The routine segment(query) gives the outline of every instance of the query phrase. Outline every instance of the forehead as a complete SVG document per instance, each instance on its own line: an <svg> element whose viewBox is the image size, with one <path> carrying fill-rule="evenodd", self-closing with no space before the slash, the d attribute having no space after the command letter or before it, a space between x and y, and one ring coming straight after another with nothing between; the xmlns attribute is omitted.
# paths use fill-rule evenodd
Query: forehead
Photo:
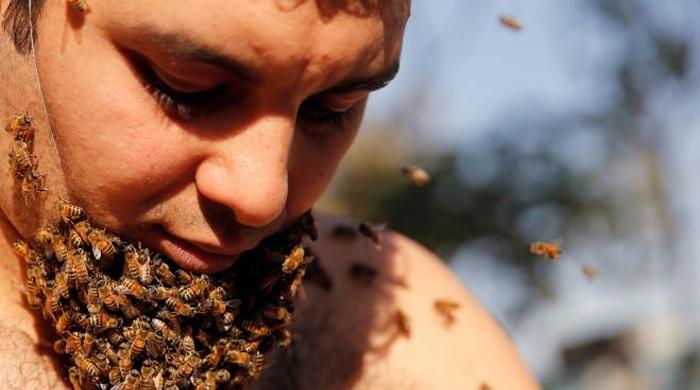
<svg viewBox="0 0 700 390"><path fill-rule="evenodd" d="M181 0L175 2L170 0L131 0L116 2L103 2L105 10L103 22L118 34L136 31L145 26L168 33L186 34L204 45L238 58L254 67L263 68L269 73L283 71L288 76L296 74L301 82L304 77L313 77L314 73L332 74L341 78L351 73L356 75L361 68L370 73L383 69L398 60L405 23L408 17L409 0L378 0L374 3L367 0Z"/></svg>

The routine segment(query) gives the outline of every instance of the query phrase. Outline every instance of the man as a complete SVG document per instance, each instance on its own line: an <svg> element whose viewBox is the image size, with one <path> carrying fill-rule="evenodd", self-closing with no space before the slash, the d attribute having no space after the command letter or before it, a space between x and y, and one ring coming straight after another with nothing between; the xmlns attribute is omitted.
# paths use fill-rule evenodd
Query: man
<svg viewBox="0 0 700 390"><path fill-rule="evenodd" d="M41 347L44 337L41 316L27 310L17 286L23 279L22 266L12 254L11 242L29 236L53 214L51 206L57 197L69 198L88 212L92 222L165 253L185 269L212 274L229 268L239 254L300 217L320 197L356 134L369 93L385 85L397 72L403 30L409 14L409 1L263 0L120 1L90 0L88 13L81 13L65 0L13 0L1 2L5 30L0 47L0 116L4 121L24 111L34 116L34 152L48 192L23 197L12 174L1 176L2 235L0 251L4 256L0 330L0 388L57 388L64 385L59 360ZM409 239L385 231L380 252L363 240L338 240L331 230L347 221L319 216L320 239L314 246L334 285L329 291L309 283L296 315L294 348L275 355L259 384L261 388L342 389L428 388L437 389L537 389L506 336L437 258ZM454 323L448 325L432 306L435 299L448 298L460 304ZM365 284L347 276L349 268L358 261L378 269L377 279ZM394 338L398 312L408 315L399 336ZM10 136L0 144L0 155L9 155Z"/></svg>

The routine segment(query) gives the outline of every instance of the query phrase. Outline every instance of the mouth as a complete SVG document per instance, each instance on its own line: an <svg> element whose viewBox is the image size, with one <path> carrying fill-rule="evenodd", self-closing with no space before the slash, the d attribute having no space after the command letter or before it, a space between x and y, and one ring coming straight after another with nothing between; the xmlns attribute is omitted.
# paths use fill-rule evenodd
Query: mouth
<svg viewBox="0 0 700 390"><path fill-rule="evenodd" d="M164 231L158 238L156 244L159 249L181 267L187 271L199 273L212 274L223 271L231 267L240 256L240 254L230 255L220 254L206 251L193 244L172 235Z"/></svg>

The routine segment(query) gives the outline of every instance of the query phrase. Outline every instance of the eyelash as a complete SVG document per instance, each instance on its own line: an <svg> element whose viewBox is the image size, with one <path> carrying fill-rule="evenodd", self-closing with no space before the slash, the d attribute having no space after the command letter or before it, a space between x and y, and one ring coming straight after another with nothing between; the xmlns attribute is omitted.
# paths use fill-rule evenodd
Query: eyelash
<svg viewBox="0 0 700 390"><path fill-rule="evenodd" d="M204 114L210 109L223 88L215 88L211 90L195 93L181 93L169 87L155 72L150 65L143 66L141 72L144 79L145 88L154 98L163 111L183 121L188 121ZM329 125L340 130L344 129L349 121L358 111L358 104L342 112L333 111L324 106L314 99L310 99L303 103L300 115L305 121L320 125Z"/></svg>

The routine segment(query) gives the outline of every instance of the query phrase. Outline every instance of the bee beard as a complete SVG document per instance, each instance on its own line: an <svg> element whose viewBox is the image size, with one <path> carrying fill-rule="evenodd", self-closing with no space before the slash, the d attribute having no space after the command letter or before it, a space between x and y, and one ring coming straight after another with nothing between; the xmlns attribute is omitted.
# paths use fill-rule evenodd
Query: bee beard
<svg viewBox="0 0 700 390"><path fill-rule="evenodd" d="M312 216L308 212L296 225L263 241L257 248L241 255L231 269L216 275L196 275L182 269L169 259L89 225L84 214L74 212L62 218L55 228L43 231L18 251L27 261L27 296L30 306L37 308L56 330L52 348L63 357L63 365L70 381L81 388L108 388L128 383L138 383L145 388L193 388L202 383L218 388L237 388L259 376L264 366L264 354L276 347L287 347L292 339L287 328L294 312L293 302L312 256L304 255L303 238L316 236ZM129 262L129 256L137 256L137 263ZM296 261L289 264L293 253L297 254Z"/></svg>

